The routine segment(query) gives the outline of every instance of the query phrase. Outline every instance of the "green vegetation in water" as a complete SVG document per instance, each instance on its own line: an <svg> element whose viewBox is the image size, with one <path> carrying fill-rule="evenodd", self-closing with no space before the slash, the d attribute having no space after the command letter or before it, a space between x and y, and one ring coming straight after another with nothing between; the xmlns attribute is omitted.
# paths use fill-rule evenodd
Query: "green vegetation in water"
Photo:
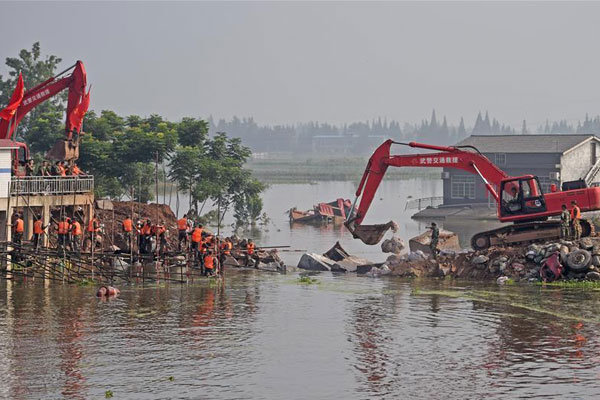
<svg viewBox="0 0 600 400"><path fill-rule="evenodd" d="M105 398L112 398L113 396L113 392L110 390L106 390L105 393Z"/></svg>
<svg viewBox="0 0 600 400"><path fill-rule="evenodd" d="M168 380L172 382L173 381L175 380L174 376L170 376L169 375Z"/></svg>
<svg viewBox="0 0 600 400"><path fill-rule="evenodd" d="M298 282L296 283L309 285L314 284L320 284L320 282L318 279L307 276L306 275L298 277L297 281Z"/></svg>
<svg viewBox="0 0 600 400"><path fill-rule="evenodd" d="M79 286L92 286L97 284L98 283L94 280L89 278L84 278L76 283Z"/></svg>
<svg viewBox="0 0 600 400"><path fill-rule="evenodd" d="M568 281L543 282L536 282L535 284L538 286L545 286L565 288L572 288L595 289L600 289L600 281L587 281L589 280L575 281L572 280Z"/></svg>
<svg viewBox="0 0 600 400"><path fill-rule="evenodd" d="M447 290L412 290L411 295L433 295L457 298L485 303L502 304L517 308L542 314L550 315L557 318L568 320L582 321L592 323L599 323L600 319L594 318L589 318L560 312L544 308L528 303L521 303L509 298L502 298L503 294L499 292L481 291L469 291Z"/></svg>

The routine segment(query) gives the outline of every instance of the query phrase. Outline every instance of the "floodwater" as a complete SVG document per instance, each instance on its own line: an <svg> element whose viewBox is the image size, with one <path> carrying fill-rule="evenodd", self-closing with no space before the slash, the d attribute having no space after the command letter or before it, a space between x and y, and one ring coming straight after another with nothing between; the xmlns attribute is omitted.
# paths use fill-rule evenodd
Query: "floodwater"
<svg viewBox="0 0 600 400"><path fill-rule="evenodd" d="M488 286L442 282L434 280L410 281L394 278L371 279L364 277L317 274L318 284L298 284L296 275L283 275L252 271L232 272L222 283L205 281L191 285L125 288L117 299L103 303L94 297L95 287L5 283L0 284L0 339L1 369L0 397L15 399L99 399L111 390L115 399L364 399L376 398L451 399L481 398L597 398L600 394L600 340L598 336L600 295L599 291L543 288L535 286Z"/></svg>
<svg viewBox="0 0 600 400"><path fill-rule="evenodd" d="M358 240L354 240L351 235L343 225L322 225L290 224L287 210L295 206L300 210L312 209L313 205L322 202L329 202L341 197L354 201L357 182L337 181L333 182L318 182L314 184L273 184L263 194L264 209L271 221L267 226L261 226L244 234L254 239L259 246L289 245L291 250L305 250L322 254L339 241L343 247L351 253L378 262L385 261L386 255L381 252L380 246L367 246ZM401 180L384 180L381 184L363 223L368 224L386 223L391 220L397 222L400 228L399 234L405 241L424 232L431 221L418 221L410 218L417 210L405 209L407 200L428 197L441 196L443 189L441 179L434 179L423 177ZM470 240L473 234L479 231L491 229L499 225L494 222L472 221L453 221L451 222L438 221L441 227L458 233L462 246L470 247ZM302 252L290 252L286 250L281 252L282 257L289 265L297 265ZM180 195L179 215L185 213L188 208L186 195ZM225 224L232 224L233 219L230 212L224 220ZM232 228L228 226L223 230L226 235L232 233ZM211 209L208 204L203 212Z"/></svg>
<svg viewBox="0 0 600 400"><path fill-rule="evenodd" d="M123 287L119 298L103 302L95 298L96 288L34 282L0 281L0 398L23 399L103 399L108 391L117 399L365 399L376 398L455 399L478 398L597 398L600 394L600 351L599 326L600 290L546 288L530 285L502 286L434 280L405 280L391 277L373 278L323 273L314 276L318 283L301 284L296 273L285 275L254 271L230 271L223 282L202 280L188 285L171 284L146 287ZM313 185L272 185L265 194L265 209L273 221L262 230L250 232L260 245L284 245L321 253L338 241L351 252L379 262L385 259L378 246L367 246L351 238L342 226L290 226L284 211L292 207L309 208L317 202L352 196L356 184L347 182L330 182ZM423 231L427 223L410 220L411 210L404 211L406 197L438 196L442 192L439 180L416 179L384 182L365 223L382 223L394 218L400 225L405 240ZM452 228L464 239L478 225L466 221L464 229ZM294 266L302 252L282 252L284 260Z"/></svg>

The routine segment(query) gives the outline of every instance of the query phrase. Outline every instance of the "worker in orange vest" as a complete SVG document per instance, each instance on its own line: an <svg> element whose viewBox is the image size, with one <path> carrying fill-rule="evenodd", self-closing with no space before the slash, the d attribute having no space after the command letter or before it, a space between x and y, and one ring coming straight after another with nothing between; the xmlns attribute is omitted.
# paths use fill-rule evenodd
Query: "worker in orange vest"
<svg viewBox="0 0 600 400"><path fill-rule="evenodd" d="M209 250L207 254L204 258L204 270L206 271L203 273L207 276L211 276L215 275L215 271L218 267L218 260L213 256L213 252Z"/></svg>
<svg viewBox="0 0 600 400"><path fill-rule="evenodd" d="M24 222L20 213L15 213L15 218L12 226L13 234L13 239L12 241L20 246L22 243L23 236L24 230Z"/></svg>
<svg viewBox="0 0 600 400"><path fill-rule="evenodd" d="M254 263L254 268L258 269L259 259L256 253L254 252L258 250L259 249L256 249L255 245L252 240L253 239L248 239L248 241L246 247L246 257L245 266L248 267L250 263L251 258L252 259Z"/></svg>
<svg viewBox="0 0 600 400"><path fill-rule="evenodd" d="M70 229L70 224L67 217L63 217L57 224L57 238L58 236L57 250L62 251L66 250L68 243L68 236Z"/></svg>
<svg viewBox="0 0 600 400"><path fill-rule="evenodd" d="M87 230L88 238L91 244L91 248L95 247L96 243L96 238L99 233L100 229L100 222L98 218L96 217L92 217L94 218L91 218L88 224Z"/></svg>
<svg viewBox="0 0 600 400"><path fill-rule="evenodd" d="M220 256L219 258L220 268L219 272L223 276L226 257L231 255L231 251L233 248L233 243L232 243L230 238L228 237L221 243L220 248Z"/></svg>
<svg viewBox="0 0 600 400"><path fill-rule="evenodd" d="M151 251L151 245L152 225L151 220L147 219L140 231L140 245L139 250L141 254L150 253Z"/></svg>
<svg viewBox="0 0 600 400"><path fill-rule="evenodd" d="M80 223L78 220L74 219L71 224L70 230L71 236L71 247L73 251L79 252L82 241L82 239L83 231Z"/></svg>
<svg viewBox="0 0 600 400"><path fill-rule="evenodd" d="M185 246L187 249L188 245L187 241L188 227L188 220L185 216L178 220L177 219L178 237L178 251L181 251L181 246L182 242L185 242Z"/></svg>
<svg viewBox="0 0 600 400"><path fill-rule="evenodd" d="M195 259L196 258L198 257L198 253L201 247L201 245L203 238L203 230L202 225L197 225L193 230L191 234L191 250L194 254Z"/></svg>
<svg viewBox="0 0 600 400"><path fill-rule="evenodd" d="M580 222L581 218L581 211L577 204L578 203L574 200L570 202L572 207L571 212L571 221L573 233L573 239L578 240L581 238L582 230Z"/></svg>
<svg viewBox="0 0 600 400"><path fill-rule="evenodd" d="M43 234L45 234L45 229L48 227L43 225L43 222L41 217L34 217L33 233L32 240L34 247L34 249L38 249L40 244L40 240Z"/></svg>
<svg viewBox="0 0 600 400"><path fill-rule="evenodd" d="M133 222L131 218L130 217L126 217L122 222L122 227L124 238L127 244L129 250L130 248L131 250L132 242L133 226Z"/></svg>
<svg viewBox="0 0 600 400"><path fill-rule="evenodd" d="M164 221L161 221L160 224L156 225L152 227L152 234L156 239L157 247L160 254L162 254L166 248L167 243L166 240L166 228L164 224Z"/></svg>

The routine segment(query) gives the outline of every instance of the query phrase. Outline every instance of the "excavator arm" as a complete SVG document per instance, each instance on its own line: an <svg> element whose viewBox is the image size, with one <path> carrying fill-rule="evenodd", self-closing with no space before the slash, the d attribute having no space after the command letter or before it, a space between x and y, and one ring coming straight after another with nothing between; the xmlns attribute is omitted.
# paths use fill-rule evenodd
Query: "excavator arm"
<svg viewBox="0 0 600 400"><path fill-rule="evenodd" d="M69 159L73 158L74 149L77 147L77 138L73 139L73 132L79 134L79 126L73 123L71 115L82 101L87 83L86 71L82 62L78 61L74 65L57 75L39 84L25 93L21 104L17 109L14 117L10 120L0 119L0 139L11 139L20 121L32 110L40 104L68 88L68 95L65 130L65 141L57 143L49 153L50 158L63 159ZM72 70L71 74L61 77L61 76ZM63 146L65 150L61 155ZM58 154L51 154L54 152Z"/></svg>
<svg viewBox="0 0 600 400"><path fill-rule="evenodd" d="M398 143L391 140L387 140L375 150L368 162L356 192L355 205L360 197L358 209L349 216L346 225L355 237L360 239L367 244L375 244L379 242L387 230L393 227L393 223L378 225L361 225L371 204L377 190L389 166L398 167L415 167L454 168L463 170L481 177L484 182L489 193L498 201L499 197L497 191L502 180L508 177L508 175L475 149L469 150L463 148L428 145L414 142L406 143ZM390 155L390 148L393 143L406 145L410 147L435 151L434 153L399 155Z"/></svg>

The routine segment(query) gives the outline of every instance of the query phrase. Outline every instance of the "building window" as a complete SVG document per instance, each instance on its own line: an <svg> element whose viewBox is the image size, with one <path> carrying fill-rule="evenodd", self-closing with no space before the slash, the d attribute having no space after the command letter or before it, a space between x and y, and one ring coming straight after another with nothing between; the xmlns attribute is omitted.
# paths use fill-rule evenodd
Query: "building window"
<svg viewBox="0 0 600 400"><path fill-rule="evenodd" d="M455 175L451 177L451 199L475 199L475 177L473 176Z"/></svg>
<svg viewBox="0 0 600 400"><path fill-rule="evenodd" d="M498 165L505 165L506 163L506 153L495 153L495 164Z"/></svg>
<svg viewBox="0 0 600 400"><path fill-rule="evenodd" d="M558 184L558 182L546 176L538 176L539 183L541 188L544 193L549 193L551 192L550 188L551 184Z"/></svg>

